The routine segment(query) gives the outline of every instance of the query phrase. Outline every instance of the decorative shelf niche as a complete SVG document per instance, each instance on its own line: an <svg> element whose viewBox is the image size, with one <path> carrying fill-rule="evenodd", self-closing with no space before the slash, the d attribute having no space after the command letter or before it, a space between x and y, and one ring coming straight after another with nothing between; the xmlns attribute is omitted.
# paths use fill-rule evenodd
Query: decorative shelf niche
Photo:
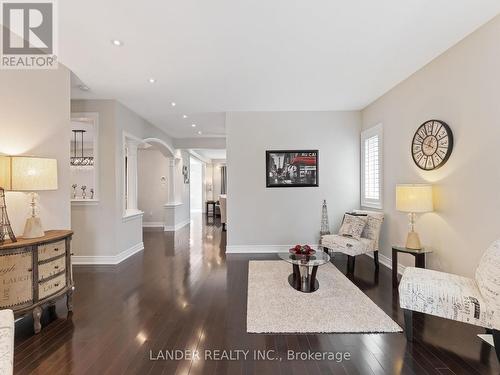
<svg viewBox="0 0 500 375"><path fill-rule="evenodd" d="M73 205L88 204L98 204L98 185L98 161L98 113L72 113L71 123L70 160L70 187L71 201Z"/></svg>

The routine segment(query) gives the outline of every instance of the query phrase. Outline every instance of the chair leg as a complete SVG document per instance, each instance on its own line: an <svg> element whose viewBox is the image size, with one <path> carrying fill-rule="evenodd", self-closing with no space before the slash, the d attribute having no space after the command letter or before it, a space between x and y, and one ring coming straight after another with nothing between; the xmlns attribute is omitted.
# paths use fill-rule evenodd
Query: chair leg
<svg viewBox="0 0 500 375"><path fill-rule="evenodd" d="M411 310L403 309L404 314L405 328L405 332L407 340L407 341L412 342L413 340L413 311Z"/></svg>
<svg viewBox="0 0 500 375"><path fill-rule="evenodd" d="M352 256L348 255L347 268L347 273L350 274L354 274L355 264L355 256Z"/></svg>
<svg viewBox="0 0 500 375"><path fill-rule="evenodd" d="M496 353L498 361L500 362L500 331L498 330L492 330L493 339Z"/></svg>
<svg viewBox="0 0 500 375"><path fill-rule="evenodd" d="M374 257L375 269L378 270L379 268L379 255L378 251L375 251L374 253Z"/></svg>
<svg viewBox="0 0 500 375"><path fill-rule="evenodd" d="M226 224L224 223L222 223L222 231L226 231Z"/></svg>

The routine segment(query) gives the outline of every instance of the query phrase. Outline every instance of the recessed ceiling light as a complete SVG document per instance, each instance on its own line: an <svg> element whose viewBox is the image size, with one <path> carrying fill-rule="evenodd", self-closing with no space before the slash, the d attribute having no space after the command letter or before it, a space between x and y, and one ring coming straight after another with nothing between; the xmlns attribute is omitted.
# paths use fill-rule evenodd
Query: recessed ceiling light
<svg viewBox="0 0 500 375"><path fill-rule="evenodd" d="M78 85L78 88L83 91L88 91L90 90L89 87L83 84L79 84L81 85Z"/></svg>
<svg viewBox="0 0 500 375"><path fill-rule="evenodd" d="M202 134L202 131L198 131L197 134L200 135Z"/></svg>
<svg viewBox="0 0 500 375"><path fill-rule="evenodd" d="M196 124L194 122L191 126L194 128L195 126L196 128Z"/></svg>
<svg viewBox="0 0 500 375"><path fill-rule="evenodd" d="M183 117L185 120L188 116L184 114Z"/></svg>
<svg viewBox="0 0 500 375"><path fill-rule="evenodd" d="M176 106L176 103L175 102L171 102L171 106L174 107Z"/></svg>
<svg viewBox="0 0 500 375"><path fill-rule="evenodd" d="M123 42L119 40L115 39L111 41L114 46L123 46Z"/></svg>
<svg viewBox="0 0 500 375"><path fill-rule="evenodd" d="M156 79L152 78L150 78L149 81L151 83L155 83L156 81Z"/></svg>

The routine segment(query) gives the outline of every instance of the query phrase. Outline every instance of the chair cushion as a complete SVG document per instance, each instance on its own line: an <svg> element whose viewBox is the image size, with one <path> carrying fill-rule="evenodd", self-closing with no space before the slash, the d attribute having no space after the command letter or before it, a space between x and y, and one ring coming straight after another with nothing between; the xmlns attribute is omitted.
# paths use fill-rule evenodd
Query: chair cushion
<svg viewBox="0 0 500 375"><path fill-rule="evenodd" d="M362 238L358 239L339 235L326 235L321 237L321 245L335 252L341 252L353 256L364 254L373 251L375 245L373 240Z"/></svg>
<svg viewBox="0 0 500 375"><path fill-rule="evenodd" d="M500 329L499 312L494 305L488 304L482 295L474 280L460 276L426 269L407 267L404 272L399 286L399 298L401 308L411 310L493 329Z"/></svg>
<svg viewBox="0 0 500 375"><path fill-rule="evenodd" d="M371 239L375 241L375 246L374 250L378 250L379 246L379 241L381 229L384 219L384 213L382 212L363 210L354 210L355 213L359 215L367 215L367 223L361 235L362 238L366 238Z"/></svg>
<svg viewBox="0 0 500 375"><path fill-rule="evenodd" d="M345 213L343 222L339 231L339 235L344 236L353 237L351 238L359 239L366 225L367 221L367 216L356 216Z"/></svg>
<svg viewBox="0 0 500 375"><path fill-rule="evenodd" d="M361 235L361 237L366 238L373 240L377 243L378 243L380 234L381 227L383 222L383 219L369 215L367 217L367 223Z"/></svg>

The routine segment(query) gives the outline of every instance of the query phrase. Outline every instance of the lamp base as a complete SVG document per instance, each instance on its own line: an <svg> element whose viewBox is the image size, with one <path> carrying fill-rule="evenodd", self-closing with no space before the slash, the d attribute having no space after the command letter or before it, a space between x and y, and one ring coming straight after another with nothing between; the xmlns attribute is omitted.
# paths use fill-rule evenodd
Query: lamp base
<svg viewBox="0 0 500 375"><path fill-rule="evenodd" d="M42 237L46 234L45 233L42 227L41 221L39 217L31 217L26 220L25 228L24 229L23 238L35 238Z"/></svg>
<svg viewBox="0 0 500 375"><path fill-rule="evenodd" d="M407 239L405 247L409 249L419 250L422 249L418 233L413 231L409 231L411 232L408 232Z"/></svg>

